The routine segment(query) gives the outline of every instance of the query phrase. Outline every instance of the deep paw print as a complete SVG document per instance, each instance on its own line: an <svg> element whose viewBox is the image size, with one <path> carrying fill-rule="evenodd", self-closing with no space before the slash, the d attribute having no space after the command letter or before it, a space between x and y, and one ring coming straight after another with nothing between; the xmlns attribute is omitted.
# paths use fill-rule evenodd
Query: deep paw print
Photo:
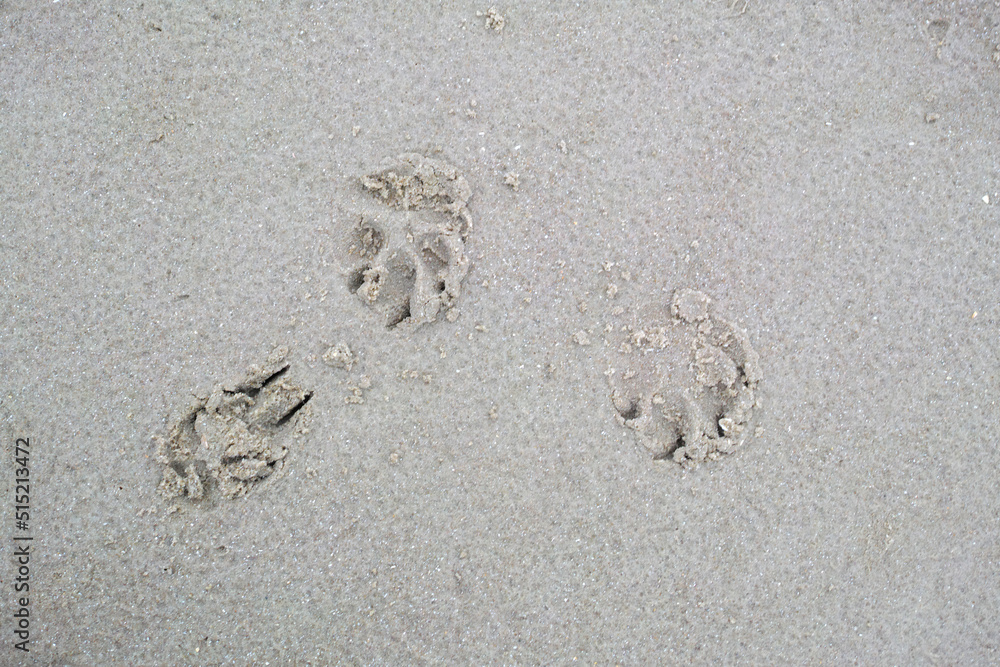
<svg viewBox="0 0 1000 667"><path fill-rule="evenodd" d="M620 423L634 430L642 443L658 461L668 459L688 467L732 453L745 443L756 402L756 390L760 377L759 360L745 333L734 324L711 313L711 302L708 296L696 290L683 289L676 292L669 309L659 324L640 326L638 322L623 327L625 338L617 349L615 360L619 367L608 371L612 400Z"/></svg>
<svg viewBox="0 0 1000 667"><path fill-rule="evenodd" d="M471 228L471 218L467 205L472 192L467 181L453 167L442 161L411 153L403 155L390 166L361 179L362 186L392 210L361 216L357 230L357 247L361 249L362 263L351 273L349 288L367 304L383 314L387 329L401 326L414 327L434 321L442 311L450 314L460 297L462 284L468 271L468 259L465 253L465 240Z"/></svg>
<svg viewBox="0 0 1000 667"><path fill-rule="evenodd" d="M223 498L241 497L284 467L290 441L304 431L301 421L306 412L302 410L313 395L287 380L287 348L279 347L270 354L264 364L252 367L243 379L216 387L208 396L198 397L158 447L158 458L164 467L159 490L167 498L186 496L194 500L202 499L214 487Z"/></svg>

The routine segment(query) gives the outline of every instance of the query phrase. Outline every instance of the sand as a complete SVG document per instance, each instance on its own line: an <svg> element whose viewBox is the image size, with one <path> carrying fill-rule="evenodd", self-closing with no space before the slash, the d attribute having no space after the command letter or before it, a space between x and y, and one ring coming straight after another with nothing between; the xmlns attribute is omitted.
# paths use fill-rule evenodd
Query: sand
<svg viewBox="0 0 1000 667"><path fill-rule="evenodd" d="M1000 662L1000 263L1000 6L991 0L944 2L824 2L699 0L681 3L466 4L462 3L0 3L0 359L0 438L9 461L18 437L30 440L30 528L15 524L16 463L3 466L2 665L610 664L983 665ZM30 654L15 648L16 537L30 535ZM181 480L193 464L199 483L167 484L157 442L185 422L192 452L165 463ZM276 380L252 375L280 347L288 370Z"/></svg>

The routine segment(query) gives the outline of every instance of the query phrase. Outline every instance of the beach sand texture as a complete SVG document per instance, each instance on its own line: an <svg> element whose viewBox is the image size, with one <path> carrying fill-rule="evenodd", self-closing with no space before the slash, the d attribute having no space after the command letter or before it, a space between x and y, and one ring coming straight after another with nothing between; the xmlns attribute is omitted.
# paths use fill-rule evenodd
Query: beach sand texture
<svg viewBox="0 0 1000 667"><path fill-rule="evenodd" d="M677 3L354 3L0 2L0 441L9 460L17 437L31 439L31 653L13 649L11 608L4 606L0 664L76 665L579 664L996 664L1000 658L1000 6L995 2L825 2L697 0ZM12 604L15 466L2 466L4 600Z"/></svg>

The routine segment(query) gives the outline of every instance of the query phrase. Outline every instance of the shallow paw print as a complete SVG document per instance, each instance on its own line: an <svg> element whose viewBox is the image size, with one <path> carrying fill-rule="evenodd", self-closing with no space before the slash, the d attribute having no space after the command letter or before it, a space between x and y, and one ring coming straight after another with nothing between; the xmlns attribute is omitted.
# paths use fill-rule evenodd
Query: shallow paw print
<svg viewBox="0 0 1000 667"><path fill-rule="evenodd" d="M695 290L685 289L676 292L670 306L670 321L662 325L629 330L631 341L627 349L635 350L636 358L626 362L626 371L609 373L613 403L620 423L636 432L640 441L657 460L670 459L689 468L734 452L744 443L756 403L756 386L760 379L759 360L744 332L732 323L711 314L709 297ZM686 362L678 358L678 353L686 357Z"/></svg>
<svg viewBox="0 0 1000 667"><path fill-rule="evenodd" d="M404 154L389 167L361 179L362 186L392 210L361 216L356 230L362 261L349 275L349 289L384 317L386 327L391 329L401 325L411 327L435 321L441 311L450 311L457 303L469 265L465 250L465 240L471 227L471 218L467 205L471 190L465 178L447 163L415 154Z"/></svg>

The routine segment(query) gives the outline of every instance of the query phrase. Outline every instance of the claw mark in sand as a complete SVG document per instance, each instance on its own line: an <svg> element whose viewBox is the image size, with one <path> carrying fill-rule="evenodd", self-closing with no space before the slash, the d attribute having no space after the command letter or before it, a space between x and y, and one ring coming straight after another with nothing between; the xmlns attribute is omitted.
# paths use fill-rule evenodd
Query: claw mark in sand
<svg viewBox="0 0 1000 667"><path fill-rule="evenodd" d="M279 347L273 351L262 365L252 367L242 380L217 386L208 396L197 397L165 439L158 439L158 459L164 467L159 492L168 499L184 495L198 501L214 486L224 498L241 497L284 467L290 440L307 431L302 422L311 393L291 383L286 377L289 366L286 360L288 348Z"/></svg>

